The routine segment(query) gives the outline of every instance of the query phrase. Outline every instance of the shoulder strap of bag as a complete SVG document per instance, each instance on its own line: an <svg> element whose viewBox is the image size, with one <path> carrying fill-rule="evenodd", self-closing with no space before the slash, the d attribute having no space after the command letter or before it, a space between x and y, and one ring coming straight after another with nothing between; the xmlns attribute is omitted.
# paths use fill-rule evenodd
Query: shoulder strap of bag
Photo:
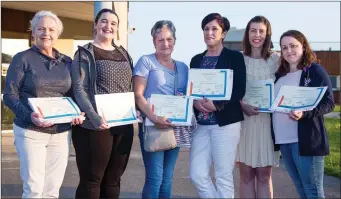
<svg viewBox="0 0 341 199"><path fill-rule="evenodd" d="M176 63L173 59L174 67L175 65L175 70L174 85L174 95L178 94L177 93L177 89L178 77L178 72Z"/></svg>

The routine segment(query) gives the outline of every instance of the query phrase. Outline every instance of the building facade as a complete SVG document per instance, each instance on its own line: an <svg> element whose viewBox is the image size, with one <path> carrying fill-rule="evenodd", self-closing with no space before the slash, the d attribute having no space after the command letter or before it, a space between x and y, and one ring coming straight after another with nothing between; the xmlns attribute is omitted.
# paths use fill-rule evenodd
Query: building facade
<svg viewBox="0 0 341 199"><path fill-rule="evenodd" d="M120 39L115 42L127 49L128 45L128 15L129 3L127 2L68 2L57 2L59 1L51 2L47 1L43 2L37 2L23 1L19 2L13 1L1 2L1 32L2 38L15 39L26 39L30 43L31 33L29 30L29 22L33 17L35 13L41 10L48 10L53 12L62 20L64 27L64 31L57 42L55 47L61 52L73 57L74 40L93 40L93 26L94 18L98 11L103 8L109 8L115 10L120 19L119 30ZM2 48L6 48L3 45Z"/></svg>
<svg viewBox="0 0 341 199"><path fill-rule="evenodd" d="M317 50L313 52L315 52L320 63L327 69L331 82L332 82L334 98L336 103L340 104L341 95L340 88L341 61L340 60L341 56L341 52L339 51L319 51ZM244 36L245 30L246 29L237 29L232 27L229 31L227 35L224 40L224 46L230 49L236 50L238 51L242 51L242 41Z"/></svg>
<svg viewBox="0 0 341 199"><path fill-rule="evenodd" d="M119 29L119 40L116 39L115 43L122 46L127 49L128 45L128 20L129 2L113 2L109 1L103 2L80 2L47 1L43 2L35 1L23 1L19 2L13 1L6 1L1 3L1 35L2 39L21 40L27 41L27 45L22 48L28 48L31 43L31 33L29 30L29 23L37 11L48 10L54 12L61 20L63 22L64 30L62 34L55 44L55 48L61 52L73 58L75 49L75 44L78 41L87 41L93 39L94 18L100 9L105 8L113 9L118 15L120 20ZM5 106L1 99L1 126L2 132L6 132L6 130L11 130L14 116L12 112ZM2 67L1 74L1 98L2 100L3 87L9 63L1 63ZM14 47L10 45L2 45L2 52Z"/></svg>

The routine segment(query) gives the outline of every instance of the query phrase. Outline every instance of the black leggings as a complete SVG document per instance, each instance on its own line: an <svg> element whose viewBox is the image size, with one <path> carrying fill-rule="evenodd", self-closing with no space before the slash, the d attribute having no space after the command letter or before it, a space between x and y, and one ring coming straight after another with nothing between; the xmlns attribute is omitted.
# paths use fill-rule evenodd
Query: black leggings
<svg viewBox="0 0 341 199"><path fill-rule="evenodd" d="M93 199L106 198L119 198L120 192L120 179L126 168L128 162L133 140L133 125L125 125L123 126L113 127L108 130L102 131L98 131L86 129L79 126L74 126L72 130L72 139L76 155L76 160L80 178L80 181L76 191L76 198L89 198Z"/></svg>

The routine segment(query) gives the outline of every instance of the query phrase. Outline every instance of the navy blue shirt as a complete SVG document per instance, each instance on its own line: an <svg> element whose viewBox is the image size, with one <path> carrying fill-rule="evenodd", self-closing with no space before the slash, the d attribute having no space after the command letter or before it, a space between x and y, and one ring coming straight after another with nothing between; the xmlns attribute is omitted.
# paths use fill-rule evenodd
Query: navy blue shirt
<svg viewBox="0 0 341 199"><path fill-rule="evenodd" d="M210 113L204 112L197 112L196 116L198 124L203 125L216 125L217 123L216 117L214 112L208 112ZM205 69L215 69L215 67L218 61L219 56L204 56L201 62L200 67L200 68Z"/></svg>
<svg viewBox="0 0 341 199"><path fill-rule="evenodd" d="M41 128L34 125L31 120L30 116L33 111L32 110L28 103L28 98L49 97L58 97L71 96L72 91L71 88L71 76L70 72L72 60L71 58L60 53L54 49L56 60L41 53L37 47L34 46L25 51L17 53L13 58L8 69L7 74L4 92L4 103L14 112L15 116L14 123L21 128L52 134L66 131L71 128L71 123L54 125L46 128Z"/></svg>
<svg viewBox="0 0 341 199"><path fill-rule="evenodd" d="M219 100L213 101L214 106L215 104L216 111L214 112L217 122L220 127L234 123L244 120L244 116L241 108L240 101L245 95L246 85L246 68L244 58L242 53L238 51L228 49L224 47L219 56L218 61L215 66L215 69L229 69L233 70L233 87L232 94L230 100ZM204 56L207 52L207 49L205 51L194 56L191 60L190 64L190 68L200 68ZM197 114L198 110L194 108L194 112Z"/></svg>

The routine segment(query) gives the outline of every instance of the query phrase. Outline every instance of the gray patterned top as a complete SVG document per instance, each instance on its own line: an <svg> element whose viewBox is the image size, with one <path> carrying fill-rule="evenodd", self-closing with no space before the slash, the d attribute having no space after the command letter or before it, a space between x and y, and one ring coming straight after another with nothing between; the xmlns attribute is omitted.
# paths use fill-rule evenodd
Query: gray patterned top
<svg viewBox="0 0 341 199"><path fill-rule="evenodd" d="M71 127L71 123L54 125L46 128L41 128L34 125L31 120L30 115L33 112L28 103L28 98L49 97L57 97L72 96L70 68L72 60L71 58L60 53L54 49L56 60L41 53L37 47L34 46L25 51L17 53L13 58L8 69L4 93L4 103L14 112L15 116L14 123L18 126L22 128L51 134L63 132L69 130Z"/></svg>
<svg viewBox="0 0 341 199"><path fill-rule="evenodd" d="M132 71L128 62L122 54L117 50L110 51L99 48L94 45L94 52L96 63L96 68L97 76L96 80L97 94L103 94L118 93L131 92L132 90L131 86L132 76Z"/></svg>

